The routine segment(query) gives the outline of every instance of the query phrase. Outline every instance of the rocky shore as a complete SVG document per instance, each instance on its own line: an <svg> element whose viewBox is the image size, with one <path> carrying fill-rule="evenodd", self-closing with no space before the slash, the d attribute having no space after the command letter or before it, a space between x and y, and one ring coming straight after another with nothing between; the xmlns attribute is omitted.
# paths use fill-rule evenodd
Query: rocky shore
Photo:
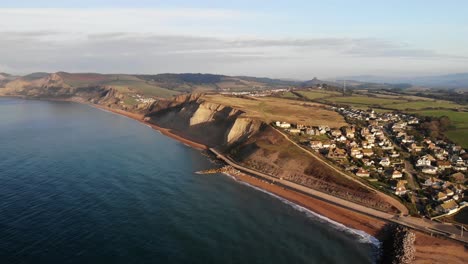
<svg viewBox="0 0 468 264"><path fill-rule="evenodd" d="M381 264L406 264L413 263L415 256L416 251L415 246L416 235L407 228L393 224L390 224L385 226L382 230L382 241L383 239L382 247Z"/></svg>

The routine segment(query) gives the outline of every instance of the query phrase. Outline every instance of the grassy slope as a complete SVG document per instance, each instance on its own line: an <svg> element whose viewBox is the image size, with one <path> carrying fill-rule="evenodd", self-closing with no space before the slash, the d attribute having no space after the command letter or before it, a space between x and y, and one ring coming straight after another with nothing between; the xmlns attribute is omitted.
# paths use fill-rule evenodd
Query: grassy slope
<svg viewBox="0 0 468 264"><path fill-rule="evenodd" d="M260 119L266 122L282 121L312 125L328 125L332 127L340 127L346 125L342 116L333 111L324 109L323 105L315 103L309 103L286 99L270 97L250 98L249 99L237 97L218 95L206 95L202 98L209 102L231 106L244 111L248 116Z"/></svg>

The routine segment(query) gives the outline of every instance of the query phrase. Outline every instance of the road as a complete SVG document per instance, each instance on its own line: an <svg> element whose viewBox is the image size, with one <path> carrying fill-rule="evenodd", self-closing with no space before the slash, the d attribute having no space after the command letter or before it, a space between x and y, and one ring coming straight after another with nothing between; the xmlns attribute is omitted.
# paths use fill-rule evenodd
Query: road
<svg viewBox="0 0 468 264"><path fill-rule="evenodd" d="M264 179L278 183L284 186L298 191L319 199L350 210L359 213L367 215L386 221L395 223L430 234L437 234L461 242L468 244L468 232L465 232L463 236L460 236L460 229L450 224L443 224L426 219L416 218L417 217L395 215L380 211L333 196L304 186L285 180L279 179L264 173L242 166L213 148L208 149L227 164L239 170Z"/></svg>
<svg viewBox="0 0 468 264"><path fill-rule="evenodd" d="M295 183L287 180L277 178L256 170L250 169L238 164L215 149L211 148L210 150L219 158L221 159L229 165L241 171L249 173L268 180L273 181L282 185L320 199L351 210L385 220L388 220L394 217L394 215L380 211L336 197L301 185Z"/></svg>
<svg viewBox="0 0 468 264"><path fill-rule="evenodd" d="M415 190L419 190L420 189L419 185L414 177L414 176L416 173L412 164L407 160L405 160L405 172L407 176L409 186L413 189Z"/></svg>

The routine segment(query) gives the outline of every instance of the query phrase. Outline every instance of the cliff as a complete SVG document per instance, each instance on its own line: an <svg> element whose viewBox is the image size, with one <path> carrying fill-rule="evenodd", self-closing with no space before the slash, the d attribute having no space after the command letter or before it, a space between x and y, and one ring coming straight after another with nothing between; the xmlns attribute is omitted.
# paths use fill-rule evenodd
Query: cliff
<svg viewBox="0 0 468 264"><path fill-rule="evenodd" d="M332 169L323 165L321 161L304 153L301 149L287 140L277 131L261 119L251 117L241 110L220 104L211 102L204 96L200 94L179 95L172 100L162 100L153 104L146 115L151 123L169 130L173 133L183 137L218 149L227 154L233 159L244 166L264 172L276 177L285 179L340 197L385 211L393 211L392 207L377 196L375 192L339 175Z"/></svg>
<svg viewBox="0 0 468 264"><path fill-rule="evenodd" d="M263 122L242 116L244 112L230 107L204 101L201 97L201 94L187 94L178 96L170 101L159 101L150 108L147 115L153 123L162 127L171 129L177 134L212 147L226 147L246 139L257 133Z"/></svg>

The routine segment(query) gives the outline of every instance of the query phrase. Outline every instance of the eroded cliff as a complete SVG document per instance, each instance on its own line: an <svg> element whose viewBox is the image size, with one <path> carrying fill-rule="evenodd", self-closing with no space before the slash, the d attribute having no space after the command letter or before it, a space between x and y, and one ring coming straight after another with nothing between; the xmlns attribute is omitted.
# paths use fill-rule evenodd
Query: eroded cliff
<svg viewBox="0 0 468 264"><path fill-rule="evenodd" d="M259 119L249 117L242 111L231 107L209 102L200 94L181 95L170 101L159 101L153 105L147 115L152 123L170 130L174 133L194 141L202 143L210 147L216 147L244 166L264 172L278 178L282 178L350 200L383 210L392 210L391 206L380 199L374 192L338 174L332 169L323 165L323 162L305 153L299 148L284 138L281 134L268 124Z"/></svg>
<svg viewBox="0 0 468 264"><path fill-rule="evenodd" d="M262 123L261 121L245 117L242 111L225 106L204 101L201 97L201 94L180 95L171 101L159 101L151 107L147 116L151 118L151 122L155 123L156 125L171 129L177 134L212 147L220 147L224 148L248 138L257 133Z"/></svg>

